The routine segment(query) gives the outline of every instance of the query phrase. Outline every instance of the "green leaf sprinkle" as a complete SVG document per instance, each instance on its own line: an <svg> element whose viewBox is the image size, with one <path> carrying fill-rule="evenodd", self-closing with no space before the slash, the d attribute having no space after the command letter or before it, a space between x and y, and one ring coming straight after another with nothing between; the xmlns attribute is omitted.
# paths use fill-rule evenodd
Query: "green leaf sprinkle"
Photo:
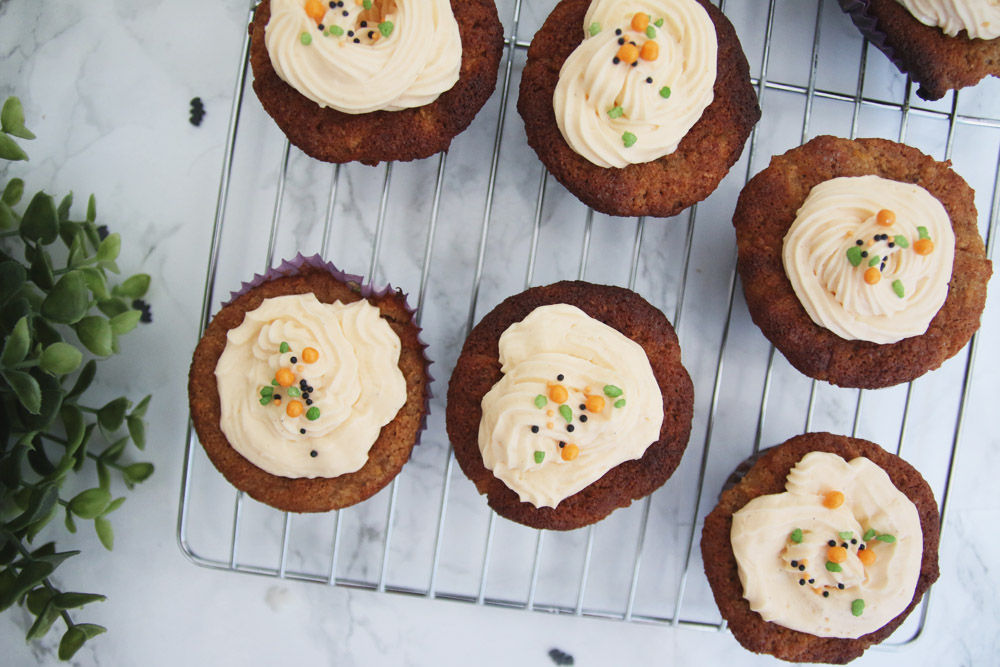
<svg viewBox="0 0 1000 667"><path fill-rule="evenodd" d="M865 603L863 599L855 599L851 604L851 611L854 616L858 617L862 615L865 607Z"/></svg>
<svg viewBox="0 0 1000 667"><path fill-rule="evenodd" d="M849 531L838 532L839 537L843 540L848 540L852 539L853 535L853 532Z"/></svg>
<svg viewBox="0 0 1000 667"><path fill-rule="evenodd" d="M534 451L534 460L536 464L541 464L545 457L545 452L540 450Z"/></svg>
<svg viewBox="0 0 1000 667"><path fill-rule="evenodd" d="M274 388L271 386L264 386L260 391L260 396L273 396Z"/></svg>
<svg viewBox="0 0 1000 667"><path fill-rule="evenodd" d="M893 281L892 288L897 297L902 298L905 296L905 291L904 286L901 280L898 279Z"/></svg>
<svg viewBox="0 0 1000 667"><path fill-rule="evenodd" d="M590 36L594 36L600 33L601 27L599 23L595 22L589 26L589 32Z"/></svg>
<svg viewBox="0 0 1000 667"><path fill-rule="evenodd" d="M394 24L390 21L386 21L378 24L378 28L383 37L389 37L392 32L394 28Z"/></svg>
<svg viewBox="0 0 1000 667"><path fill-rule="evenodd" d="M626 404L626 399L622 398L620 399L614 403L614 407L619 409L624 407Z"/></svg>
<svg viewBox="0 0 1000 667"><path fill-rule="evenodd" d="M886 543L892 543L896 542L896 538L890 534L877 535L876 540Z"/></svg>
<svg viewBox="0 0 1000 667"><path fill-rule="evenodd" d="M334 25L329 28L330 34L337 36L341 36L344 34L344 30L340 26Z"/></svg>
<svg viewBox="0 0 1000 667"><path fill-rule="evenodd" d="M909 243L905 236L901 235L896 235L893 240L895 244L899 247L904 249L909 247Z"/></svg>
<svg viewBox="0 0 1000 667"><path fill-rule="evenodd" d="M875 255L873 256L872 256L868 263L868 267L873 267L879 264L881 260L880 256L879 255Z"/></svg>
<svg viewBox="0 0 1000 667"><path fill-rule="evenodd" d="M826 565L826 569L831 572L842 572L842 567L838 564L827 560Z"/></svg>
<svg viewBox="0 0 1000 667"><path fill-rule="evenodd" d="M571 408L567 405L563 404L564 405L560 405L559 410L560 415L564 418L567 423L571 423L573 419L573 413Z"/></svg>
<svg viewBox="0 0 1000 667"><path fill-rule="evenodd" d="M372 8L372 4L371 0L364 0L363 5L364 9L369 10Z"/></svg>
<svg viewBox="0 0 1000 667"><path fill-rule="evenodd" d="M930 239L929 233L926 227L922 226L918 226L917 228L919 239Z"/></svg>
<svg viewBox="0 0 1000 667"><path fill-rule="evenodd" d="M660 18L655 21L654 20L654 25L659 28L663 26L664 24L664 18Z"/></svg>
<svg viewBox="0 0 1000 667"><path fill-rule="evenodd" d="M665 86L660 89L659 93L662 98L667 99L671 96L671 89L667 86Z"/></svg>
<svg viewBox="0 0 1000 667"><path fill-rule="evenodd" d="M270 384L275 387L276 387L280 386L278 381L276 379L272 379L271 383Z"/></svg>
<svg viewBox="0 0 1000 667"><path fill-rule="evenodd" d="M281 354L287 353L290 351L290 347L288 343L286 342L282 342L279 347L279 350Z"/></svg>
<svg viewBox="0 0 1000 667"><path fill-rule="evenodd" d="M272 396L262 396L259 401L262 406L266 406L270 404L272 400Z"/></svg>
<svg viewBox="0 0 1000 667"><path fill-rule="evenodd" d="M847 257L852 266L857 267L859 266L862 260L862 255L861 257L862 249L858 246L854 245L849 248L846 252Z"/></svg>
<svg viewBox="0 0 1000 667"><path fill-rule="evenodd" d="M655 39L656 35L656 30L652 25L648 25L645 32L647 37L650 39Z"/></svg>
<svg viewBox="0 0 1000 667"><path fill-rule="evenodd" d="M302 44L307 46L311 44L312 40L311 34L307 32L303 32L300 36L300 41Z"/></svg>
<svg viewBox="0 0 1000 667"><path fill-rule="evenodd" d="M623 393L622 389L614 385L604 385L603 390L604 394L608 396L613 398L621 396Z"/></svg>
<svg viewBox="0 0 1000 667"><path fill-rule="evenodd" d="M624 147L629 148L634 145L637 141L637 137L633 133L625 131L622 136L623 143Z"/></svg>
<svg viewBox="0 0 1000 667"><path fill-rule="evenodd" d="M289 397L293 397L293 398L301 396L301 393L298 387L291 386L286 389L286 393Z"/></svg>
<svg viewBox="0 0 1000 667"><path fill-rule="evenodd" d="M622 116L624 112L623 107L617 105L606 112L608 113L609 118L616 119Z"/></svg>
<svg viewBox="0 0 1000 667"><path fill-rule="evenodd" d="M803 532L801 528L797 528L793 530L790 536L790 541L793 543L798 544L802 543L803 539Z"/></svg>
<svg viewBox="0 0 1000 667"><path fill-rule="evenodd" d="M317 420L320 416L320 411L317 407L313 406L307 411L306 416L308 420L313 421Z"/></svg>
<svg viewBox="0 0 1000 667"><path fill-rule="evenodd" d="M867 542L874 538L877 532L873 529L869 529L862 538L863 541Z"/></svg>
<svg viewBox="0 0 1000 667"><path fill-rule="evenodd" d="M534 400L534 405L540 409L544 407L547 403L547 398L541 394L537 394Z"/></svg>

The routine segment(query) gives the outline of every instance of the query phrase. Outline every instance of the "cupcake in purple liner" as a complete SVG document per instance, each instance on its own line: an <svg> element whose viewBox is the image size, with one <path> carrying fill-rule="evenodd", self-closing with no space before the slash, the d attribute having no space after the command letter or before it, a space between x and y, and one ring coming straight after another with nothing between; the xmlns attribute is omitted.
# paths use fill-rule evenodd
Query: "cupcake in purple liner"
<svg viewBox="0 0 1000 667"><path fill-rule="evenodd" d="M189 398L192 421L208 457L228 481L257 500L284 511L317 512L343 508L365 500L387 485L401 471L425 426L430 396L427 355L405 295L391 288L374 289L358 276L344 273L317 256L298 256L243 285L213 318L195 350L189 374Z"/></svg>
<svg viewBox="0 0 1000 667"><path fill-rule="evenodd" d="M974 85L988 75L1000 76L1000 6L978 0L839 0L841 6L865 37L886 54L899 69L921 85L916 94L925 100L941 99L948 91Z"/></svg>

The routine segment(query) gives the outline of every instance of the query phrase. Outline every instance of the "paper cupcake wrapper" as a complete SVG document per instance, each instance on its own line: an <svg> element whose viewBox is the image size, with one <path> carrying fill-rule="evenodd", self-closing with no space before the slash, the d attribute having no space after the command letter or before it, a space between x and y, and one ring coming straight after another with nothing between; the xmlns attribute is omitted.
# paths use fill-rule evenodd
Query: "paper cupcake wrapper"
<svg viewBox="0 0 1000 667"><path fill-rule="evenodd" d="M297 275L307 266L313 269L327 272L339 282L344 283L356 289L364 299L384 297L391 292L396 292L403 300L404 308L410 316L410 322L417 330L417 338L425 364L425 373L427 377L427 389L422 418L414 446L420 445L421 433L426 430L428 417L430 413L430 402L433 397L432 388L434 378L428 370L433 362L427 354L428 344L424 342L420 335L422 328L416 323L416 309L410 306L407 294L387 283L382 288L376 288L370 281L366 284L363 276L344 272L318 254L307 257L299 253L290 260L283 260L278 266L270 268L263 274L257 274L249 281L244 281L239 290L230 292L230 299L222 305L228 306L232 301L265 283L279 278Z"/></svg>
<svg viewBox="0 0 1000 667"><path fill-rule="evenodd" d="M895 54L894 48L886 43L886 35L877 29L877 20L868 14L871 0L838 0L843 11L848 14L854 24L863 35L875 46L886 55L893 64L904 74L909 73L905 65Z"/></svg>

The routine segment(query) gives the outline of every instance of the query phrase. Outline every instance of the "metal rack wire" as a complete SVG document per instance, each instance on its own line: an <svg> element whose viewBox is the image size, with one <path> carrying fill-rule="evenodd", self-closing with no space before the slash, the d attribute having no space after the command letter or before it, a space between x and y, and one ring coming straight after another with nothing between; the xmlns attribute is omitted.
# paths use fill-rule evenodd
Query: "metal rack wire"
<svg viewBox="0 0 1000 667"><path fill-rule="evenodd" d="M596 271L604 281L618 281L653 298L668 313L680 334L687 364L696 382L695 426L679 478L633 508L619 511L601 524L567 534L534 531L497 519L458 471L443 429L443 402L433 403L430 428L413 460L385 491L361 505L316 519L269 510L229 488L205 458L189 425L177 530L181 549L194 563L212 568L324 584L583 616L711 630L725 629L711 601L693 545L722 478L744 457L791 434L814 429L818 421L853 435L881 434L885 446L892 437L898 454L906 446L928 468L945 472L929 477L941 504L943 524L960 447L979 337L944 369L897 391L838 390L793 374L745 317L726 219L744 182L760 167L764 123L754 133L741 160L716 194L672 220L612 220L583 209L540 169L533 201L523 173L531 170L504 154L525 149L510 110L513 85L532 31L523 0L499 1L502 18L510 17L498 92L467 134L457 139L451 155L459 154L459 173L449 172L447 153L422 162L400 185L392 163L376 168L319 165L274 139L276 133L247 89L249 37L242 46L205 284L201 331L217 307L217 285L234 286L247 277L253 256L245 224L267 240L262 268L270 267L285 243L292 252L312 246L328 257L335 244L352 265L341 267L358 271L358 256L367 245L367 277L408 256L417 277L418 325L431 310L448 312L465 288L458 274L468 269L468 310L458 313L465 325L440 325L429 332L432 353L454 360L453 347L460 344L489 302L536 283L543 267L556 277L586 278ZM754 80L765 119L789 107L801 108L801 132L790 143L802 143L816 134L817 124L837 133L829 113L818 123L817 104L843 105L850 112L849 133L853 139L872 114L886 114L897 124L895 140L907 141L918 123L934 143L944 137L942 157L952 158L958 132L973 128L1000 143L1000 119L973 107L961 113L958 93L949 97L950 106L911 102L912 84L887 70L876 51L879 76L903 86L900 94L870 92L868 43L835 34L837 45L861 46L854 92L821 84L821 33L844 19L833 2L795 3L792 16L780 0L758 0L732 10L765 18ZM779 80L773 74L776 23L791 20L807 34L811 25L811 55L804 81ZM954 428L946 434L913 432L914 407L929 394L954 396L941 409L954 416ZM441 210L459 208L455 194L470 182L481 186L483 212L476 240ZM402 234L385 233L396 208L416 228L414 210L426 215L426 228L419 258L411 251L420 239L407 229ZM1000 202L1000 163L989 182L989 216L984 216L988 252L991 256ZM347 225L361 215L349 207L353 193L377 203L374 223L353 234ZM895 646L915 641L925 624L929 595L917 620L908 622ZM566 242L545 250L559 234L577 237L583 216L575 268L566 263ZM620 257L628 275L608 279L603 262L592 261L597 246L602 257ZM321 238L315 239L316 228L288 228L325 206ZM524 261L524 281L511 279L511 247L519 247ZM946 437L951 447L938 458L926 453L927 438ZM280 161L275 172L262 155L262 145L280 146ZM260 193L275 192L269 215L245 200L258 201ZM485 164L475 160L476 147L492 141L492 153ZM324 174L331 180L325 197L316 196L314 185ZM711 281L702 270L706 254L716 257ZM895 414L898 418L869 424L868 413ZM756 36L739 23L747 54ZM727 264L711 249L721 243L729 249ZM530 231L522 229L517 211L528 212ZM808 401L789 411L806 385ZM439 379L450 373L449 361L442 361ZM759 401L746 388L760 382ZM443 235L452 243L441 257ZM560 567L551 566L551 554L558 554Z"/></svg>

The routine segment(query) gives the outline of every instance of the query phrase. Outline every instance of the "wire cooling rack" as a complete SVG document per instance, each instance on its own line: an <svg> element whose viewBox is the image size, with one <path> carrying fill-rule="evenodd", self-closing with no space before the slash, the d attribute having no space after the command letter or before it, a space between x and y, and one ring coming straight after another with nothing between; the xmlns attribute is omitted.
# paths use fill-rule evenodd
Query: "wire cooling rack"
<svg viewBox="0 0 1000 667"><path fill-rule="evenodd" d="M720 4L739 32L764 115L741 158L713 196L671 220L610 218L587 209L548 176L526 144L513 103L526 48L554 2L497 1L507 37L497 93L449 151L424 161L370 166L319 164L290 147L248 90L248 38L241 54L207 270L201 329L223 299L218 293L294 254L320 252L343 269L411 290L437 376L428 429L401 475L381 493L356 507L321 515L294 515L270 509L233 490L211 466L189 426L178 520L179 546L193 562L209 568L340 586L524 609L710 630L725 628L711 598L696 545L701 524L728 473L748 455L803 431L828 430L871 439L911 460L933 486L945 520L975 365L977 338L953 360L909 385L875 391L840 389L798 375L751 324L737 283L731 216L740 188L775 155L820 134L882 136L908 143L953 164L975 188L988 255L992 253L1000 196L1000 126L996 80L930 104L912 96L914 86L863 40L832 0L750 0ZM673 320L697 394L692 437L680 469L660 491L594 526L563 534L529 529L497 517L456 467L443 426L445 386L463 340L477 320L509 294L565 277L623 285L641 293ZM923 630L930 595L895 636L890 647L911 643Z"/></svg>

